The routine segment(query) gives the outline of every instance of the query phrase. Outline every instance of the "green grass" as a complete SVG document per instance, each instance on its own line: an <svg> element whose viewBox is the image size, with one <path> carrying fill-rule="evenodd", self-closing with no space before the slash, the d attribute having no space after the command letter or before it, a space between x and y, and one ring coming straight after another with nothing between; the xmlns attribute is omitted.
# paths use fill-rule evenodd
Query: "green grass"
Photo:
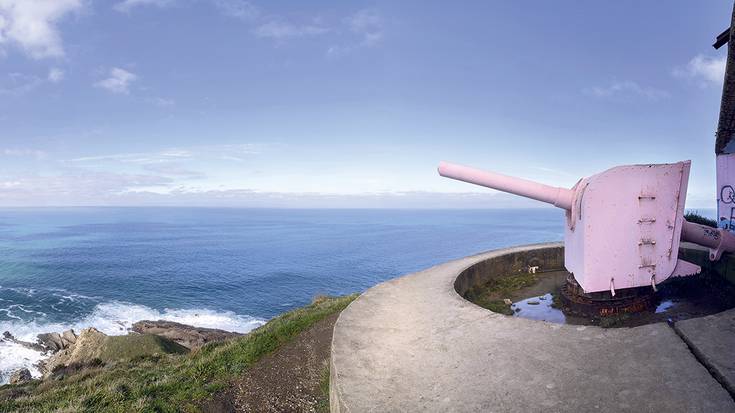
<svg viewBox="0 0 735 413"><path fill-rule="evenodd" d="M144 357L149 355L162 354L185 354L189 352L187 348L167 339L151 334L144 334L140 335L134 335L112 336L107 337L101 349L101 353L99 358L103 361L109 360L130 359Z"/></svg>
<svg viewBox="0 0 735 413"><path fill-rule="evenodd" d="M479 305L491 311L507 315L512 315L513 311L510 305L505 303L503 300L479 298L476 302Z"/></svg>
<svg viewBox="0 0 735 413"><path fill-rule="evenodd" d="M537 283L536 275L523 272L520 273L504 276L494 278L483 284L472 288L465 294L465 298L474 303L494 312L508 315L512 315L513 311L508 304L505 304L504 299L510 297L513 292Z"/></svg>
<svg viewBox="0 0 735 413"><path fill-rule="evenodd" d="M717 224L716 220L705 217L701 215L696 211L692 211L685 213L684 217L687 221L716 228Z"/></svg>
<svg viewBox="0 0 735 413"><path fill-rule="evenodd" d="M322 371L320 376L320 380L319 384L321 396L318 402L316 409L318 413L329 413L330 409L329 398L330 370L329 365L326 365Z"/></svg>
<svg viewBox="0 0 735 413"><path fill-rule="evenodd" d="M345 308L357 295L334 298L324 297L315 300L312 304L281 315L243 337L222 343L213 343L186 355L153 355L110 365L90 368L58 380L37 381L21 386L4 386L0 388L0 412L40 412L48 411L71 412L197 412L202 401L225 387L237 376L263 356L275 350L320 320Z"/></svg>

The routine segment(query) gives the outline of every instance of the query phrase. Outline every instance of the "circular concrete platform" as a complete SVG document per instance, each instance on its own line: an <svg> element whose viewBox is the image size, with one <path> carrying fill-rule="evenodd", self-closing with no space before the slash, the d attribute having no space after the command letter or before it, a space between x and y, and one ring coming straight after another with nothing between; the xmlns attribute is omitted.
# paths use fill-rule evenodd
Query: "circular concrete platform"
<svg viewBox="0 0 735 413"><path fill-rule="evenodd" d="M335 325L331 358L330 404L332 412L406 412L479 411L483 412L576 411L618 412L622 411L735 412L735 404L729 393L710 374L671 327L662 323L633 328L615 329L554 324L496 314L463 299L459 293L485 278L520 270L529 265L540 265L541 269L562 266L562 244L540 244L493 251L449 262L380 284L368 290L343 311Z"/></svg>

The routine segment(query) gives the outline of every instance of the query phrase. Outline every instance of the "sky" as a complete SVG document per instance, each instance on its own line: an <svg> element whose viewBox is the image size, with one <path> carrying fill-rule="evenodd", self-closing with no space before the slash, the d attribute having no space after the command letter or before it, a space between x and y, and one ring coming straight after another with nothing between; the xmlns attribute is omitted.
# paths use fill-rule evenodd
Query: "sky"
<svg viewBox="0 0 735 413"><path fill-rule="evenodd" d="M730 24L732 1L610 2L548 1L447 1L45 0L0 0L0 206L141 205L280 207L492 208L538 206L542 204L437 176L436 166L442 159L570 188L578 179L621 164L660 163L692 159L687 208L715 208L714 139L722 87L726 47L715 51L710 44Z"/></svg>

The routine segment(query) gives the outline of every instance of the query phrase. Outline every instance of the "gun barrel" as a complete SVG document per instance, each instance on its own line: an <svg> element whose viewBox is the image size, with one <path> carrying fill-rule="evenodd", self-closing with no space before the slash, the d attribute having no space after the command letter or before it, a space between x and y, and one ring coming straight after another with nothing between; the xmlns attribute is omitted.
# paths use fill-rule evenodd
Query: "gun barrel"
<svg viewBox="0 0 735 413"><path fill-rule="evenodd" d="M719 259L722 253L726 252L730 253L735 252L735 235L726 230L719 228L713 228L699 224L694 223L684 220L682 228L681 239L683 241L695 243L709 248L711 254L710 259L715 260Z"/></svg>
<svg viewBox="0 0 735 413"><path fill-rule="evenodd" d="M546 185L531 181L473 168L461 165L444 162L440 162L438 169L440 175L446 177L499 190L505 192L518 195L554 205L567 210L571 210L573 201L573 191L568 189Z"/></svg>

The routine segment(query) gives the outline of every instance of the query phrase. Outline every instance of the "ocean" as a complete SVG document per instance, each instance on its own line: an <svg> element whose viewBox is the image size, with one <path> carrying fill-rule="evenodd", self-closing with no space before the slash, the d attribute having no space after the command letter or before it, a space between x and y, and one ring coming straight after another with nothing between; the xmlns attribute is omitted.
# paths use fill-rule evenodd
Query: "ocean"
<svg viewBox="0 0 735 413"><path fill-rule="evenodd" d="M0 332L8 331L23 340L34 341L37 333L94 327L108 334L125 334L132 323L142 319L164 319L199 326L246 332L279 314L308 303L318 294L338 295L363 291L374 284L455 258L507 246L561 240L563 236L563 211L551 208L507 210L340 210L165 208L0 208ZM44 356L7 341L0 343L0 382L5 382L13 370L27 366L36 377L40 373L32 366Z"/></svg>

